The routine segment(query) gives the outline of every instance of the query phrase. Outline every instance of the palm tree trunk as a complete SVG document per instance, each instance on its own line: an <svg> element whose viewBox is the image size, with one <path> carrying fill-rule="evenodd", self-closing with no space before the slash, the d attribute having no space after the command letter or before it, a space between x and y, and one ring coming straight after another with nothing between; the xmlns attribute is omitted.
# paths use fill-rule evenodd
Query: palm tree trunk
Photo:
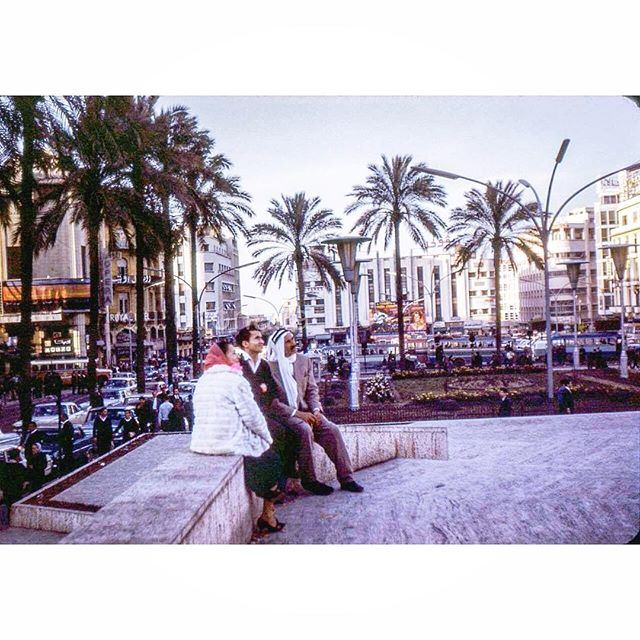
<svg viewBox="0 0 640 640"><path fill-rule="evenodd" d="M173 235L171 229L171 225L169 209L169 198L164 198L162 203L167 231L165 238L163 250L164 286L165 308L165 343L166 357L168 369L168 385L173 384L173 369L177 367L177 338L176 319L175 296L175 281L173 266Z"/></svg>
<svg viewBox="0 0 640 640"><path fill-rule="evenodd" d="M197 274L197 266L196 262L197 256L197 241L196 226L191 224L190 229L191 263L191 278L192 310L192 370L195 377L200 371L199 366L199 322Z"/></svg>
<svg viewBox="0 0 640 640"><path fill-rule="evenodd" d="M499 358L501 357L502 330L501 311L501 302L500 283L501 279L500 274L501 252L501 245L494 241L493 248L494 284L495 288L495 309L496 316L495 320L496 332L496 353Z"/></svg>
<svg viewBox="0 0 640 640"><path fill-rule="evenodd" d="M404 370L405 362L405 339L404 320L403 297L401 271L400 236L400 225L396 222L394 226L394 237L395 245L394 260L396 275L396 293L397 311L398 325L399 347L399 367Z"/></svg>
<svg viewBox="0 0 640 640"><path fill-rule="evenodd" d="M144 345L145 335L145 325L144 320L145 308L144 267L144 253L142 249L144 239L140 230L136 228L136 353L136 374L137 388L139 392L144 393L145 389L145 376L144 372L145 358L145 349ZM132 368L134 363L130 363Z"/></svg>
<svg viewBox="0 0 640 640"><path fill-rule="evenodd" d="M99 316L99 284L101 276L101 268L99 256L100 205L94 201L89 204L88 216L88 227L87 231L88 239L90 275L90 304L89 325L88 329L89 339L87 371L87 390L90 396L94 393L96 385L96 369Z"/></svg>
<svg viewBox="0 0 640 640"><path fill-rule="evenodd" d="M142 168L139 162L134 162L132 168L132 184L134 192L134 209L132 217L136 226L135 230L136 254L136 378L138 391L143 393L145 389L145 376L144 372L145 360L145 326L144 317L145 313L144 264L144 239L141 225L144 213L143 192L144 187L142 173ZM131 368L134 363L130 363Z"/></svg>
<svg viewBox="0 0 640 640"><path fill-rule="evenodd" d="M305 288L304 284L303 267L303 260L301 255L295 257L297 286L299 303L299 319L301 327L301 332L302 348L303 352L306 351L308 340L307 336L306 315L304 301Z"/></svg>
<svg viewBox="0 0 640 640"><path fill-rule="evenodd" d="M32 305L34 234L36 212L33 200L35 181L33 173L35 133L35 98L28 100L22 100L18 107L21 113L23 128L23 152L21 161L22 181L20 197L20 213L21 223L20 240L21 290L20 311L21 319L18 338L18 372L20 379L18 394L23 434L32 417L31 376L31 350L33 334L33 327L31 319Z"/></svg>

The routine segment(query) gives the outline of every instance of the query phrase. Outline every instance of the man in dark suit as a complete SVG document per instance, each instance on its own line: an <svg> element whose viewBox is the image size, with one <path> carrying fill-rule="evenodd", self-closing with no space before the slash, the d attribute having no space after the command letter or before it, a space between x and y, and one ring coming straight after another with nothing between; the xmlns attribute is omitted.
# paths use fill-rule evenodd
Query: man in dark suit
<svg viewBox="0 0 640 640"><path fill-rule="evenodd" d="M336 468L337 476L342 489L351 492L362 492L363 488L352 479L353 470L350 458L339 428L324 416L310 359L302 354L298 354L295 340L292 333L284 329L278 329L269 339L267 357L271 371L280 391L279 397L273 400L271 407L276 413L287 421L288 426L296 432L300 439L300 451L298 456L302 485L307 490L318 495L327 495L332 492L333 488L317 480L312 454L313 441L317 442L325 451Z"/></svg>
<svg viewBox="0 0 640 640"><path fill-rule="evenodd" d="M242 351L241 365L244 377L249 381L256 401L265 417L269 431L273 438L273 446L283 462L283 476L279 483L280 490L285 488L287 478L295 479L299 477L296 467L296 460L298 456L300 447L300 439L297 433L287 425L287 421L275 413L271 406L273 402L279 395L278 385L274 379L268 364L261 356L264 346L264 340L261 332L254 324L240 330L236 337L236 344Z"/></svg>
<svg viewBox="0 0 640 640"><path fill-rule="evenodd" d="M512 401L508 393L508 389L502 386L500 394L500 403L498 416L503 417L508 417L512 415Z"/></svg>
<svg viewBox="0 0 640 640"><path fill-rule="evenodd" d="M60 412L60 426L59 438L60 454L60 470L61 474L65 474L71 472L74 466L73 449L74 429L72 424L69 420L67 414L63 411Z"/></svg>
<svg viewBox="0 0 640 640"><path fill-rule="evenodd" d="M96 447L98 456L104 455L111 450L113 443L113 431L111 418L109 417L108 410L103 406L94 420L93 429L93 442Z"/></svg>

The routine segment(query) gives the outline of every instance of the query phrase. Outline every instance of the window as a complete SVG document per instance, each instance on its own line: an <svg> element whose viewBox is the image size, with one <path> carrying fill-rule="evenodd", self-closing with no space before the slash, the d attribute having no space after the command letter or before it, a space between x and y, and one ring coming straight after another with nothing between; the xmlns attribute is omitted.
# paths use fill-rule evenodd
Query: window
<svg viewBox="0 0 640 640"><path fill-rule="evenodd" d="M342 308L341 303L341 289L336 287L335 292L336 316L336 326L343 326Z"/></svg>
<svg viewBox="0 0 640 640"><path fill-rule="evenodd" d="M367 269L367 277L368 293L369 303L373 303L375 299L374 278L374 273L372 269Z"/></svg>
<svg viewBox="0 0 640 640"><path fill-rule="evenodd" d="M614 211L609 211L609 224L616 224L616 212Z"/></svg>
<svg viewBox="0 0 640 640"><path fill-rule="evenodd" d="M186 304L184 303L180 303L179 306L180 315L186 315Z"/></svg>
<svg viewBox="0 0 640 640"><path fill-rule="evenodd" d="M205 262L204 265L204 272L207 273L214 273L214 263L212 262Z"/></svg>
<svg viewBox="0 0 640 640"><path fill-rule="evenodd" d="M216 302L214 301L206 301L206 311L215 311L216 307Z"/></svg>
<svg viewBox="0 0 640 640"><path fill-rule="evenodd" d="M390 271L387 267L384 270L384 290L385 300L387 301L391 300L391 280Z"/></svg>
<svg viewBox="0 0 640 640"><path fill-rule="evenodd" d="M182 263L178 263L178 276L184 276L184 267Z"/></svg>
<svg viewBox="0 0 640 640"><path fill-rule="evenodd" d="M120 280L123 281L125 280L128 274L128 265L126 260L120 259L117 263L117 275Z"/></svg>
<svg viewBox="0 0 640 640"><path fill-rule="evenodd" d="M404 296L406 296L408 292L407 287L407 272L406 267L401 267L401 287L403 295Z"/></svg>
<svg viewBox="0 0 640 640"><path fill-rule="evenodd" d="M129 293L119 293L118 305L119 313L121 314L125 314L129 313Z"/></svg>
<svg viewBox="0 0 640 640"><path fill-rule="evenodd" d="M228 266L223 264L219 264L218 267L218 272L221 273L229 270L229 268Z"/></svg>
<svg viewBox="0 0 640 640"><path fill-rule="evenodd" d="M81 245L81 277L84 278L88 277L87 258L87 248L85 245Z"/></svg>
<svg viewBox="0 0 640 640"><path fill-rule="evenodd" d="M206 285L206 291L209 292L214 292L215 290L215 282L208 282Z"/></svg>

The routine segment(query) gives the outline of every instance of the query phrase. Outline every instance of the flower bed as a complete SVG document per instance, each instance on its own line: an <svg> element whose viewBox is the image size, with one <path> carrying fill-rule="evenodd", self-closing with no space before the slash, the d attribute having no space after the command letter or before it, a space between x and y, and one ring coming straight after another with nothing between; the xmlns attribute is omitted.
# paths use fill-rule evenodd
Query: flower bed
<svg viewBox="0 0 640 640"><path fill-rule="evenodd" d="M365 384L364 395L370 400L375 403L390 402L394 400L394 395L389 381L384 374L380 373L375 375L372 379Z"/></svg>
<svg viewBox="0 0 640 640"><path fill-rule="evenodd" d="M457 377L464 377L494 375L506 375L529 374L543 373L547 368L540 365L521 365L523 366L508 367L504 366L475 368L465 366L461 367L457 367L446 371L442 369L425 369L418 371L399 371L392 374L392 379L397 380L407 379Z"/></svg>

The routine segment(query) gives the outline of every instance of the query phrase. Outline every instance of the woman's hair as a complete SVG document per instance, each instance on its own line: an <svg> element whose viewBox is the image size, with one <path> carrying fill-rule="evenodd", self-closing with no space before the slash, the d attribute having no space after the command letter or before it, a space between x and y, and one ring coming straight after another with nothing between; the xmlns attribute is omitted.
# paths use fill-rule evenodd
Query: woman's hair
<svg viewBox="0 0 640 640"><path fill-rule="evenodd" d="M234 348L233 342L230 341L225 339L221 339L216 343L225 356L226 357L229 346L233 347Z"/></svg>

